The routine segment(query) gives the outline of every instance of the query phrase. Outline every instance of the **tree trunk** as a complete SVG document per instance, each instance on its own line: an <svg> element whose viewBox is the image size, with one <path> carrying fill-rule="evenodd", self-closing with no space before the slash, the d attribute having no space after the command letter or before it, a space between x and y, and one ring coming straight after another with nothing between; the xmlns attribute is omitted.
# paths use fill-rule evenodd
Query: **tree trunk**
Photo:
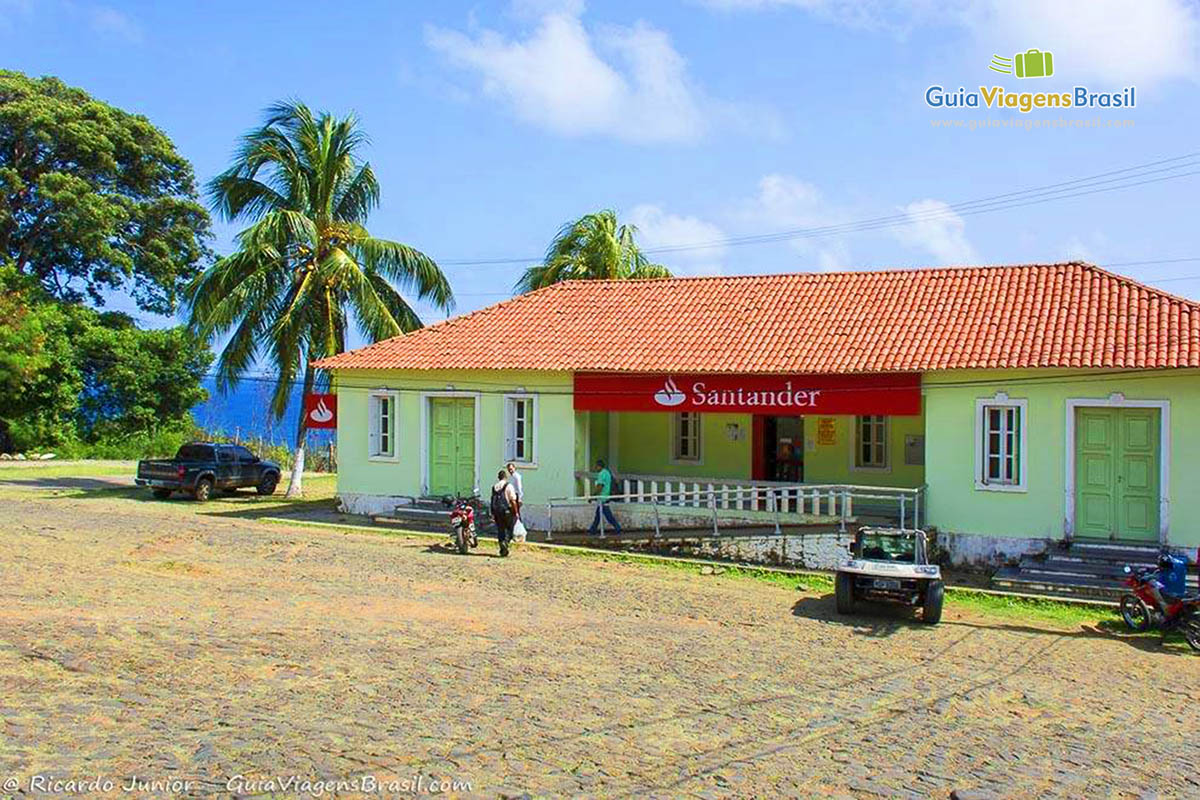
<svg viewBox="0 0 1200 800"><path fill-rule="evenodd" d="M290 498L297 498L303 496L302 480L304 467L307 426L307 417L304 411L304 399L312 390L314 382L314 370L310 363L306 365L299 419L297 430L294 459L288 488L285 497Z"/></svg>

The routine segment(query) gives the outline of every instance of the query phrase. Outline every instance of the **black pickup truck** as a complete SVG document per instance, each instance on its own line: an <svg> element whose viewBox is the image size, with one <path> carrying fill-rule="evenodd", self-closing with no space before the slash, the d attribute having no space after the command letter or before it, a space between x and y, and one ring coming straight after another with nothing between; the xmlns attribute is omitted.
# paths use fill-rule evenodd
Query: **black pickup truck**
<svg viewBox="0 0 1200 800"><path fill-rule="evenodd" d="M199 501L206 501L217 488L230 493L240 488L254 487L261 496L273 494L279 481L281 472L279 465L259 458L246 448L239 445L199 442L182 445L173 459L139 460L135 482L138 486L150 486L156 498L165 499L176 491L187 493Z"/></svg>

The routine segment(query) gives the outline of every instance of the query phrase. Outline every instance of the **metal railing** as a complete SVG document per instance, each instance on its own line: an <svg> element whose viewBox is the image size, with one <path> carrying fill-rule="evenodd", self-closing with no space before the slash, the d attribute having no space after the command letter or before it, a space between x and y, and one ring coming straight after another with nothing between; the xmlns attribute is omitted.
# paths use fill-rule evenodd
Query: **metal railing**
<svg viewBox="0 0 1200 800"><path fill-rule="evenodd" d="M719 535L721 519L747 527L772 526L776 535L780 535L783 525L835 523L843 533L858 515L894 523L902 529L919 528L923 525L923 488L866 486L843 484L806 484L706 479L684 479L668 476L623 476L616 484L625 491L609 496L605 502L621 506L649 506L653 516L654 536L660 536L663 528L663 511L670 510L673 516L711 516L714 535ZM549 521L548 538L554 533L555 509L576 508L590 505L598 499L586 487L583 495L550 499L546 505ZM605 535L605 515L599 514L599 533Z"/></svg>

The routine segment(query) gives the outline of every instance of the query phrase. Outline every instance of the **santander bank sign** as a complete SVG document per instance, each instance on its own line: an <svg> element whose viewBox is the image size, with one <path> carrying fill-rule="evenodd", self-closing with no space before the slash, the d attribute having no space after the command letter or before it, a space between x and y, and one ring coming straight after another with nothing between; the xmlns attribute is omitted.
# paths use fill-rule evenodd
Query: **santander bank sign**
<svg viewBox="0 0 1200 800"><path fill-rule="evenodd" d="M582 411L660 411L731 412L780 415L827 414L882 415L919 415L921 410L920 375L915 373L778 375L576 373L574 377L574 409Z"/></svg>

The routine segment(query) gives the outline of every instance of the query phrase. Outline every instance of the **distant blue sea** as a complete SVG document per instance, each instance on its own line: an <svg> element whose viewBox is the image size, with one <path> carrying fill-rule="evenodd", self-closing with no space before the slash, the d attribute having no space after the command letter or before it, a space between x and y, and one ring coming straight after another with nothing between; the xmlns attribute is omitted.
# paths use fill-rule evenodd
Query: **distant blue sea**
<svg viewBox="0 0 1200 800"><path fill-rule="evenodd" d="M260 438L273 443L292 446L302 405L300 385L296 385L284 418L276 419L270 412L270 403L274 387L271 381L251 378L242 381L228 395L218 392L214 379L206 378L201 383L209 393L209 399L193 408L192 412L196 424L210 433L225 437ZM308 443L313 446L325 443L335 438L334 430L317 430L308 432Z"/></svg>

